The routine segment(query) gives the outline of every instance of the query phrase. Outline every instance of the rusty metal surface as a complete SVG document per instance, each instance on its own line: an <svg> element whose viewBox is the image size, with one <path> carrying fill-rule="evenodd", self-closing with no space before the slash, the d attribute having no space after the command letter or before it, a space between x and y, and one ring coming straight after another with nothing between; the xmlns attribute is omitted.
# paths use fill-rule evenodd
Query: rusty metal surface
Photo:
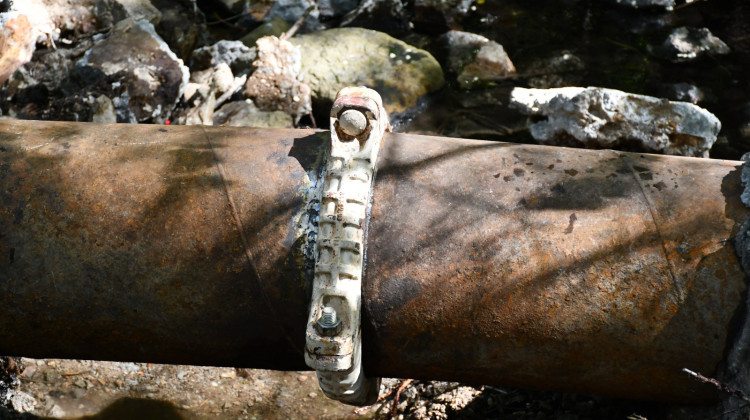
<svg viewBox="0 0 750 420"><path fill-rule="evenodd" d="M368 375L439 379L602 394L630 398L696 402L709 401L714 395L680 371L684 367L711 376L731 339L747 284L730 243L738 226L749 216L740 202L739 163L391 134L386 136L380 156L366 246L363 330L365 371ZM302 354L313 269L310 226L318 211L308 194L320 185L321 165L327 142L327 132L231 128L171 127L8 121L0 126L0 353L39 357L59 357L240 366L279 369L305 369Z"/></svg>
<svg viewBox="0 0 750 420"><path fill-rule="evenodd" d="M714 373L732 336L732 319L738 312L747 285L730 241L748 213L740 201L739 162L734 162L498 143L393 134L386 142L380 157L369 230L363 328L365 372L386 376L457 380L478 383L601 394L629 398L705 403L715 398L712 390L691 380L681 368Z"/></svg>
<svg viewBox="0 0 750 420"><path fill-rule="evenodd" d="M278 369L305 369L302 354L309 285L294 221L304 206L305 188L309 187L308 170L314 169L327 141L326 134L309 131L78 124L18 121L0 124L0 353L40 357L58 357L258 367Z"/></svg>

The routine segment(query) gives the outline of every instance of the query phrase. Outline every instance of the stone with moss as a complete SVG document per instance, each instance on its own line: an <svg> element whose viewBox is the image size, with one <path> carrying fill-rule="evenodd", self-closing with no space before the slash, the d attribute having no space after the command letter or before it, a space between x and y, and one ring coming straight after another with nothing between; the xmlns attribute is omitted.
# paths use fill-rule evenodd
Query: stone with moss
<svg viewBox="0 0 750 420"><path fill-rule="evenodd" d="M345 86L364 85L377 91L383 98L384 105L389 113L401 113L417 105L419 98L440 88L444 83L443 73L439 64L428 52L412 46L383 33L360 28L338 28L292 38L291 42L299 47L302 53L302 70L304 80L312 90L314 104L321 108L330 107L338 91Z"/></svg>

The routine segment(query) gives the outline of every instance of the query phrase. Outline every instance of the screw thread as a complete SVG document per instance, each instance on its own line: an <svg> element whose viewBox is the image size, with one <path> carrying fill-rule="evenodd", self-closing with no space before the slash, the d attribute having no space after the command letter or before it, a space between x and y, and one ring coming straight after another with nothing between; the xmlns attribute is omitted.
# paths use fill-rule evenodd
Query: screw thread
<svg viewBox="0 0 750 420"><path fill-rule="evenodd" d="M322 326L327 327L332 327L336 324L337 320L337 315L335 309L331 307L324 307L322 311L320 322Z"/></svg>

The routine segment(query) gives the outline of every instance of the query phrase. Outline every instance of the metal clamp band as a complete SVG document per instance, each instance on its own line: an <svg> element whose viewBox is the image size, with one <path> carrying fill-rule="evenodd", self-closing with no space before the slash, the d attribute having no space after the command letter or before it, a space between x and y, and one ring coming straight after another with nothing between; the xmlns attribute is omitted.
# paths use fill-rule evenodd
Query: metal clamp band
<svg viewBox="0 0 750 420"><path fill-rule="evenodd" d="M348 87L339 91L330 113L331 140L322 195L317 238L316 264L310 312L306 332L305 360L308 366L316 370L322 391L329 397L352 405L364 405L374 403L378 395L380 379L365 377L362 369L360 323L361 295L366 223L370 201L377 156L384 133L390 130L387 113L377 92L364 87Z"/></svg>

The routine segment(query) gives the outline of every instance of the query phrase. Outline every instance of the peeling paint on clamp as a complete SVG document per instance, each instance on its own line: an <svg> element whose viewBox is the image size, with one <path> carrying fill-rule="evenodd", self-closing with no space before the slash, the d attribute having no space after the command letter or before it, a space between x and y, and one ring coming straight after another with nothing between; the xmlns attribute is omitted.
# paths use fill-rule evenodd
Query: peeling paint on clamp
<svg viewBox="0 0 750 420"><path fill-rule="evenodd" d="M370 202L377 155L384 133L390 129L387 115L378 92L362 87L348 87L339 91L330 113L331 140L322 193L317 239L317 247L312 297L306 332L305 360L308 366L316 370L322 391L329 397L353 405L373 404L379 393L379 378L366 378L362 370L360 325L361 313L361 298L366 220Z"/></svg>

